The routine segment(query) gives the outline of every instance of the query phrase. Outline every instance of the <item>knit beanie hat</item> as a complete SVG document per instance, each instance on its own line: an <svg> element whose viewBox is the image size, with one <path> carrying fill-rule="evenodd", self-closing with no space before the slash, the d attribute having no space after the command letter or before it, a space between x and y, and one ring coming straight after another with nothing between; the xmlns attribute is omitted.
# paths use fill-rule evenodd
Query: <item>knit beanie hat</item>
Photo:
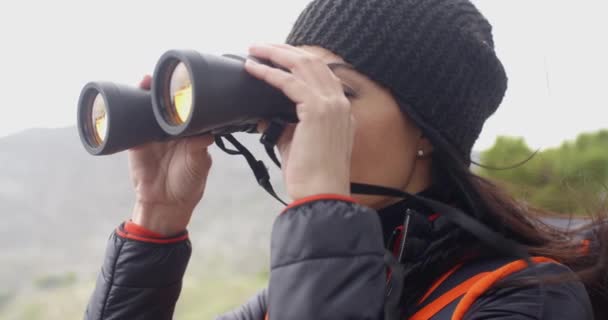
<svg viewBox="0 0 608 320"><path fill-rule="evenodd" d="M423 128L431 128L468 163L472 147L479 135L486 119L495 112L501 102L507 88L507 78L502 65L495 53L490 24L469 0L314 0L306 7L297 20L287 39L287 43L295 46L304 45L320 46L340 56L362 73L390 90L404 112Z"/></svg>

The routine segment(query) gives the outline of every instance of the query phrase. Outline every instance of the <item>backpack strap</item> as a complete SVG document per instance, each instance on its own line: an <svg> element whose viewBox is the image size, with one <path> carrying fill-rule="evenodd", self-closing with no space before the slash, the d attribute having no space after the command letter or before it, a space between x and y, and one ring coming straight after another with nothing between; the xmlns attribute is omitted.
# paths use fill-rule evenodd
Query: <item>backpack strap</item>
<svg viewBox="0 0 608 320"><path fill-rule="evenodd" d="M447 272L438 279L425 294L420 300L418 304L420 305L424 303L427 298L433 293L443 284L444 284L445 280L451 276L458 270L462 267L463 263L460 263Z"/></svg>
<svg viewBox="0 0 608 320"><path fill-rule="evenodd" d="M476 275L470 278L465 281L442 295L431 303L427 305L411 317L410 320L426 320L431 318L438 313L444 308L451 303L469 291L471 287L475 285L480 279L486 276L490 272L484 272Z"/></svg>
<svg viewBox="0 0 608 320"><path fill-rule="evenodd" d="M506 265L488 274L475 283L465 294L456 308L452 317L452 320L458 320L462 319L466 313L477 299L482 295L496 283L512 274L522 270L528 267L527 263L523 260L517 260ZM559 263L552 259L544 257L533 257L532 260L535 263Z"/></svg>
<svg viewBox="0 0 608 320"><path fill-rule="evenodd" d="M455 309L450 318L452 320L461 320L476 300L496 283L512 274L524 269L529 265L523 260L515 260L502 265L497 268L491 268L494 270L480 272L466 279L459 281L453 286L429 302L425 301L449 278L459 276L457 272L461 267L461 264L449 271L440 278L423 297L419 303L428 302L412 316L408 320L425 320L432 319L448 306L456 304ZM557 262L549 258L541 257L534 257L531 259L534 263Z"/></svg>

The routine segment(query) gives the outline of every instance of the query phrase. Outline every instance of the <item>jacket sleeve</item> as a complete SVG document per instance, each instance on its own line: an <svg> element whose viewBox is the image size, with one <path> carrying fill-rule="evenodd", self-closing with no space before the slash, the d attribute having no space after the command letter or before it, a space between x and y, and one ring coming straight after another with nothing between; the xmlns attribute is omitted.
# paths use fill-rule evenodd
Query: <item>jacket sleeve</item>
<svg viewBox="0 0 608 320"><path fill-rule="evenodd" d="M308 320L337 319L380 319L383 310L386 275L386 270L383 258L384 250L381 225L376 212L371 209L357 204L348 198L332 196L319 196L292 204L275 220L271 238L271 268L268 295L268 309L269 319L304 319Z"/></svg>
<svg viewBox="0 0 608 320"><path fill-rule="evenodd" d="M262 320L265 318L267 310L267 289L263 289L257 294L244 304L238 308L234 310L224 314L216 318L216 320Z"/></svg>
<svg viewBox="0 0 608 320"><path fill-rule="evenodd" d="M181 290L182 281L191 253L191 244L187 237L187 232L171 238L153 238L149 236L130 232L124 228L125 224L121 224L110 236L103 264L97 279L96 286L88 304L84 319L89 320L131 319L167 320L172 318L175 306Z"/></svg>

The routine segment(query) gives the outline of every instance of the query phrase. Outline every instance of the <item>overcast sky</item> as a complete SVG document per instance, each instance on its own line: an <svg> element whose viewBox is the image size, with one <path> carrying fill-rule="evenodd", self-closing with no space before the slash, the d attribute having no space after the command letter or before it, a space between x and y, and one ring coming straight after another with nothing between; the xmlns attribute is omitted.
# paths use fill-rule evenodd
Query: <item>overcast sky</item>
<svg viewBox="0 0 608 320"><path fill-rule="evenodd" d="M90 1L37 1L0 1L0 111L0 137L33 127L57 127L75 124L77 99L82 86L90 80L107 80L135 85L143 75L151 72L160 55L168 49L194 49L210 53L246 52L248 45L257 42L282 42L299 13L309 0L268 0L128 1L122 0ZM608 40L607 4L605 0L504 0L478 0L474 1L494 26L494 33L498 54L506 67L510 80L508 93L500 109L487 123L475 149L482 149L491 145L497 135L524 136L532 147L549 147L576 136L580 132L608 128Z"/></svg>

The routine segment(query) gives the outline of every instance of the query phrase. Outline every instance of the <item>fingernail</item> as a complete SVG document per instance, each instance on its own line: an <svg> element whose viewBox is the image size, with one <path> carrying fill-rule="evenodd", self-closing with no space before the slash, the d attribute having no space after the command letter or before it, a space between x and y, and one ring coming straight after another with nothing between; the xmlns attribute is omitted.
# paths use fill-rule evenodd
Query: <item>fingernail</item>
<svg viewBox="0 0 608 320"><path fill-rule="evenodd" d="M257 62L254 61L254 60L247 58L245 64L249 66L257 66Z"/></svg>
<svg viewBox="0 0 608 320"><path fill-rule="evenodd" d="M255 43L253 44L249 47L249 51L255 51L265 46L263 43Z"/></svg>

